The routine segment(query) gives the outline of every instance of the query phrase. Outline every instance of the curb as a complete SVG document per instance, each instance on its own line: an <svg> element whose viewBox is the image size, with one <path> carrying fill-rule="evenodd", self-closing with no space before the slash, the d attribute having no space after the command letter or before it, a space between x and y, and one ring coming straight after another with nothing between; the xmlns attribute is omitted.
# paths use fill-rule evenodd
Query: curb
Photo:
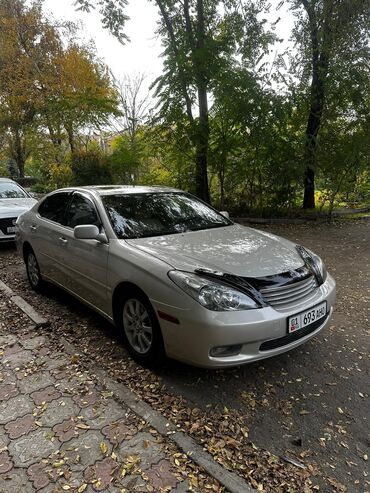
<svg viewBox="0 0 370 493"><path fill-rule="evenodd" d="M161 414L139 398L136 394L123 384L116 381L103 369L92 364L85 364L90 372L97 376L101 383L107 390L112 391L116 400L129 408L141 418L148 423L161 434L165 436L175 444L181 451L187 455L210 476L217 480L230 493L254 493L257 491L249 485L246 481L236 474L224 468L221 464L217 463L209 453L191 437L185 433L178 430L176 426L168 420ZM34 323L38 327L45 327L51 325L48 321L36 312L24 299L17 295L4 283L0 280L0 290L4 292ZM59 339L68 355L79 354L79 350L64 337Z"/></svg>
<svg viewBox="0 0 370 493"><path fill-rule="evenodd" d="M4 283L0 280L0 290L8 297L9 297L12 302L17 305L28 318L34 323L36 327L46 327L50 325L50 322L48 321L36 312L31 305L28 304L24 299L17 295Z"/></svg>
<svg viewBox="0 0 370 493"><path fill-rule="evenodd" d="M365 214L370 212L370 208L366 208L362 209L354 209L351 211L341 211L333 212L331 216L326 213L318 213L312 216L300 217L238 217L233 217L231 218L234 222L242 224L265 224L269 225L278 224L288 224L299 225L311 223L315 222L319 223L323 223L327 221L331 218L340 219L346 219L346 216L349 216L353 214ZM364 220L368 220L370 216L365 216L360 219Z"/></svg>

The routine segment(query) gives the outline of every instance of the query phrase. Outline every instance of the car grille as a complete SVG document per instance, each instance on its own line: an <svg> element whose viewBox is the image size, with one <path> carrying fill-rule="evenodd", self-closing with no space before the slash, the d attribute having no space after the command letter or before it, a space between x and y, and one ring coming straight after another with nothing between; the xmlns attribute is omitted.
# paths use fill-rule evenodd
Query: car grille
<svg viewBox="0 0 370 493"><path fill-rule="evenodd" d="M322 325L324 324L327 319L329 314L327 313L325 317L320 319L313 323L295 332L286 335L282 337L267 341L263 342L260 347L260 351L266 351L276 349L292 343L310 334L316 330Z"/></svg>
<svg viewBox="0 0 370 493"><path fill-rule="evenodd" d="M313 295L317 286L314 276L310 275L309 277L301 281L286 285L285 286L262 288L260 292L265 302L278 310L286 310L304 300L306 300Z"/></svg>
<svg viewBox="0 0 370 493"><path fill-rule="evenodd" d="M15 217L11 218L4 218L0 219L0 228L3 233L3 234L8 235L7 230L8 227L14 227L14 224L17 218Z"/></svg>

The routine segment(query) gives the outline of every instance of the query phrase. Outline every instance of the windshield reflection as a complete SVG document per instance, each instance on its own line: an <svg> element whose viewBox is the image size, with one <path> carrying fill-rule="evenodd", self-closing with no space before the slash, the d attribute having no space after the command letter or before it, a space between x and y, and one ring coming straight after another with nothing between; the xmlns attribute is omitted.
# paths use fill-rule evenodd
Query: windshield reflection
<svg viewBox="0 0 370 493"><path fill-rule="evenodd" d="M19 198L27 198L27 196L23 190L15 184L11 183L1 183L0 181L0 199Z"/></svg>
<svg viewBox="0 0 370 493"><path fill-rule="evenodd" d="M124 194L107 195L102 198L105 207L116 235L122 239L130 239L166 235L227 226L233 223L211 207L189 194L172 192L164 193L156 193Z"/></svg>

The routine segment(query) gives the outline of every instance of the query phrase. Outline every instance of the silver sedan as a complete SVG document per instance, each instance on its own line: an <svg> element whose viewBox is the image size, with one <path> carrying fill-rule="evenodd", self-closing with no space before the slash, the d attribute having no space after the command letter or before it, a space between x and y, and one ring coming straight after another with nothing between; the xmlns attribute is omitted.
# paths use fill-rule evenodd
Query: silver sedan
<svg viewBox="0 0 370 493"><path fill-rule="evenodd" d="M166 356L201 367L224 367L242 364L276 355L294 348L316 335L326 327L331 316L335 299L335 282L327 272L321 259L308 249L271 234L235 224L228 217L188 193L164 187L97 186L64 189L51 193L17 220L17 245L25 261L30 285L38 291L48 281L60 286L115 324L132 356L142 364L154 364Z"/></svg>
<svg viewBox="0 0 370 493"><path fill-rule="evenodd" d="M0 178L0 242L14 242L15 234L15 224L18 216L32 207L37 201L26 191L22 187L12 180L7 178Z"/></svg>

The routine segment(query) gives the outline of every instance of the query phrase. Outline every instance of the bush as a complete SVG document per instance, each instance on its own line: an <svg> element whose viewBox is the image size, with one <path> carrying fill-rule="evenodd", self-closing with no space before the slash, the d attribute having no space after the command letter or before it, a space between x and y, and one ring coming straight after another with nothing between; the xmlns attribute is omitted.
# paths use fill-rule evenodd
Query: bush
<svg viewBox="0 0 370 493"><path fill-rule="evenodd" d="M72 184L74 177L72 170L69 164L63 163L65 164L55 164L51 165L50 170L50 176L48 185L53 189L61 188L69 186Z"/></svg>
<svg viewBox="0 0 370 493"><path fill-rule="evenodd" d="M129 142L127 138L120 136L114 140L112 144L112 153L108 158L108 162L114 183L127 184L133 184L137 181L137 177L140 164L140 153L138 149Z"/></svg>
<svg viewBox="0 0 370 493"><path fill-rule="evenodd" d="M89 185L110 184L112 180L111 174L105 157L99 149L92 149L90 150L80 150L74 153L71 158L71 169L73 173L73 180L74 184L80 186Z"/></svg>
<svg viewBox="0 0 370 493"><path fill-rule="evenodd" d="M37 178L29 176L28 176L21 178L22 177L15 178L15 181L20 185L25 188L28 188L36 184L38 180L37 179Z"/></svg>
<svg viewBox="0 0 370 493"><path fill-rule="evenodd" d="M0 177L9 177L10 175L7 165L4 161L0 161Z"/></svg>
<svg viewBox="0 0 370 493"><path fill-rule="evenodd" d="M42 183L37 183L30 188L31 192L32 192L38 195L43 195L50 192L54 190L54 189L50 184Z"/></svg>

